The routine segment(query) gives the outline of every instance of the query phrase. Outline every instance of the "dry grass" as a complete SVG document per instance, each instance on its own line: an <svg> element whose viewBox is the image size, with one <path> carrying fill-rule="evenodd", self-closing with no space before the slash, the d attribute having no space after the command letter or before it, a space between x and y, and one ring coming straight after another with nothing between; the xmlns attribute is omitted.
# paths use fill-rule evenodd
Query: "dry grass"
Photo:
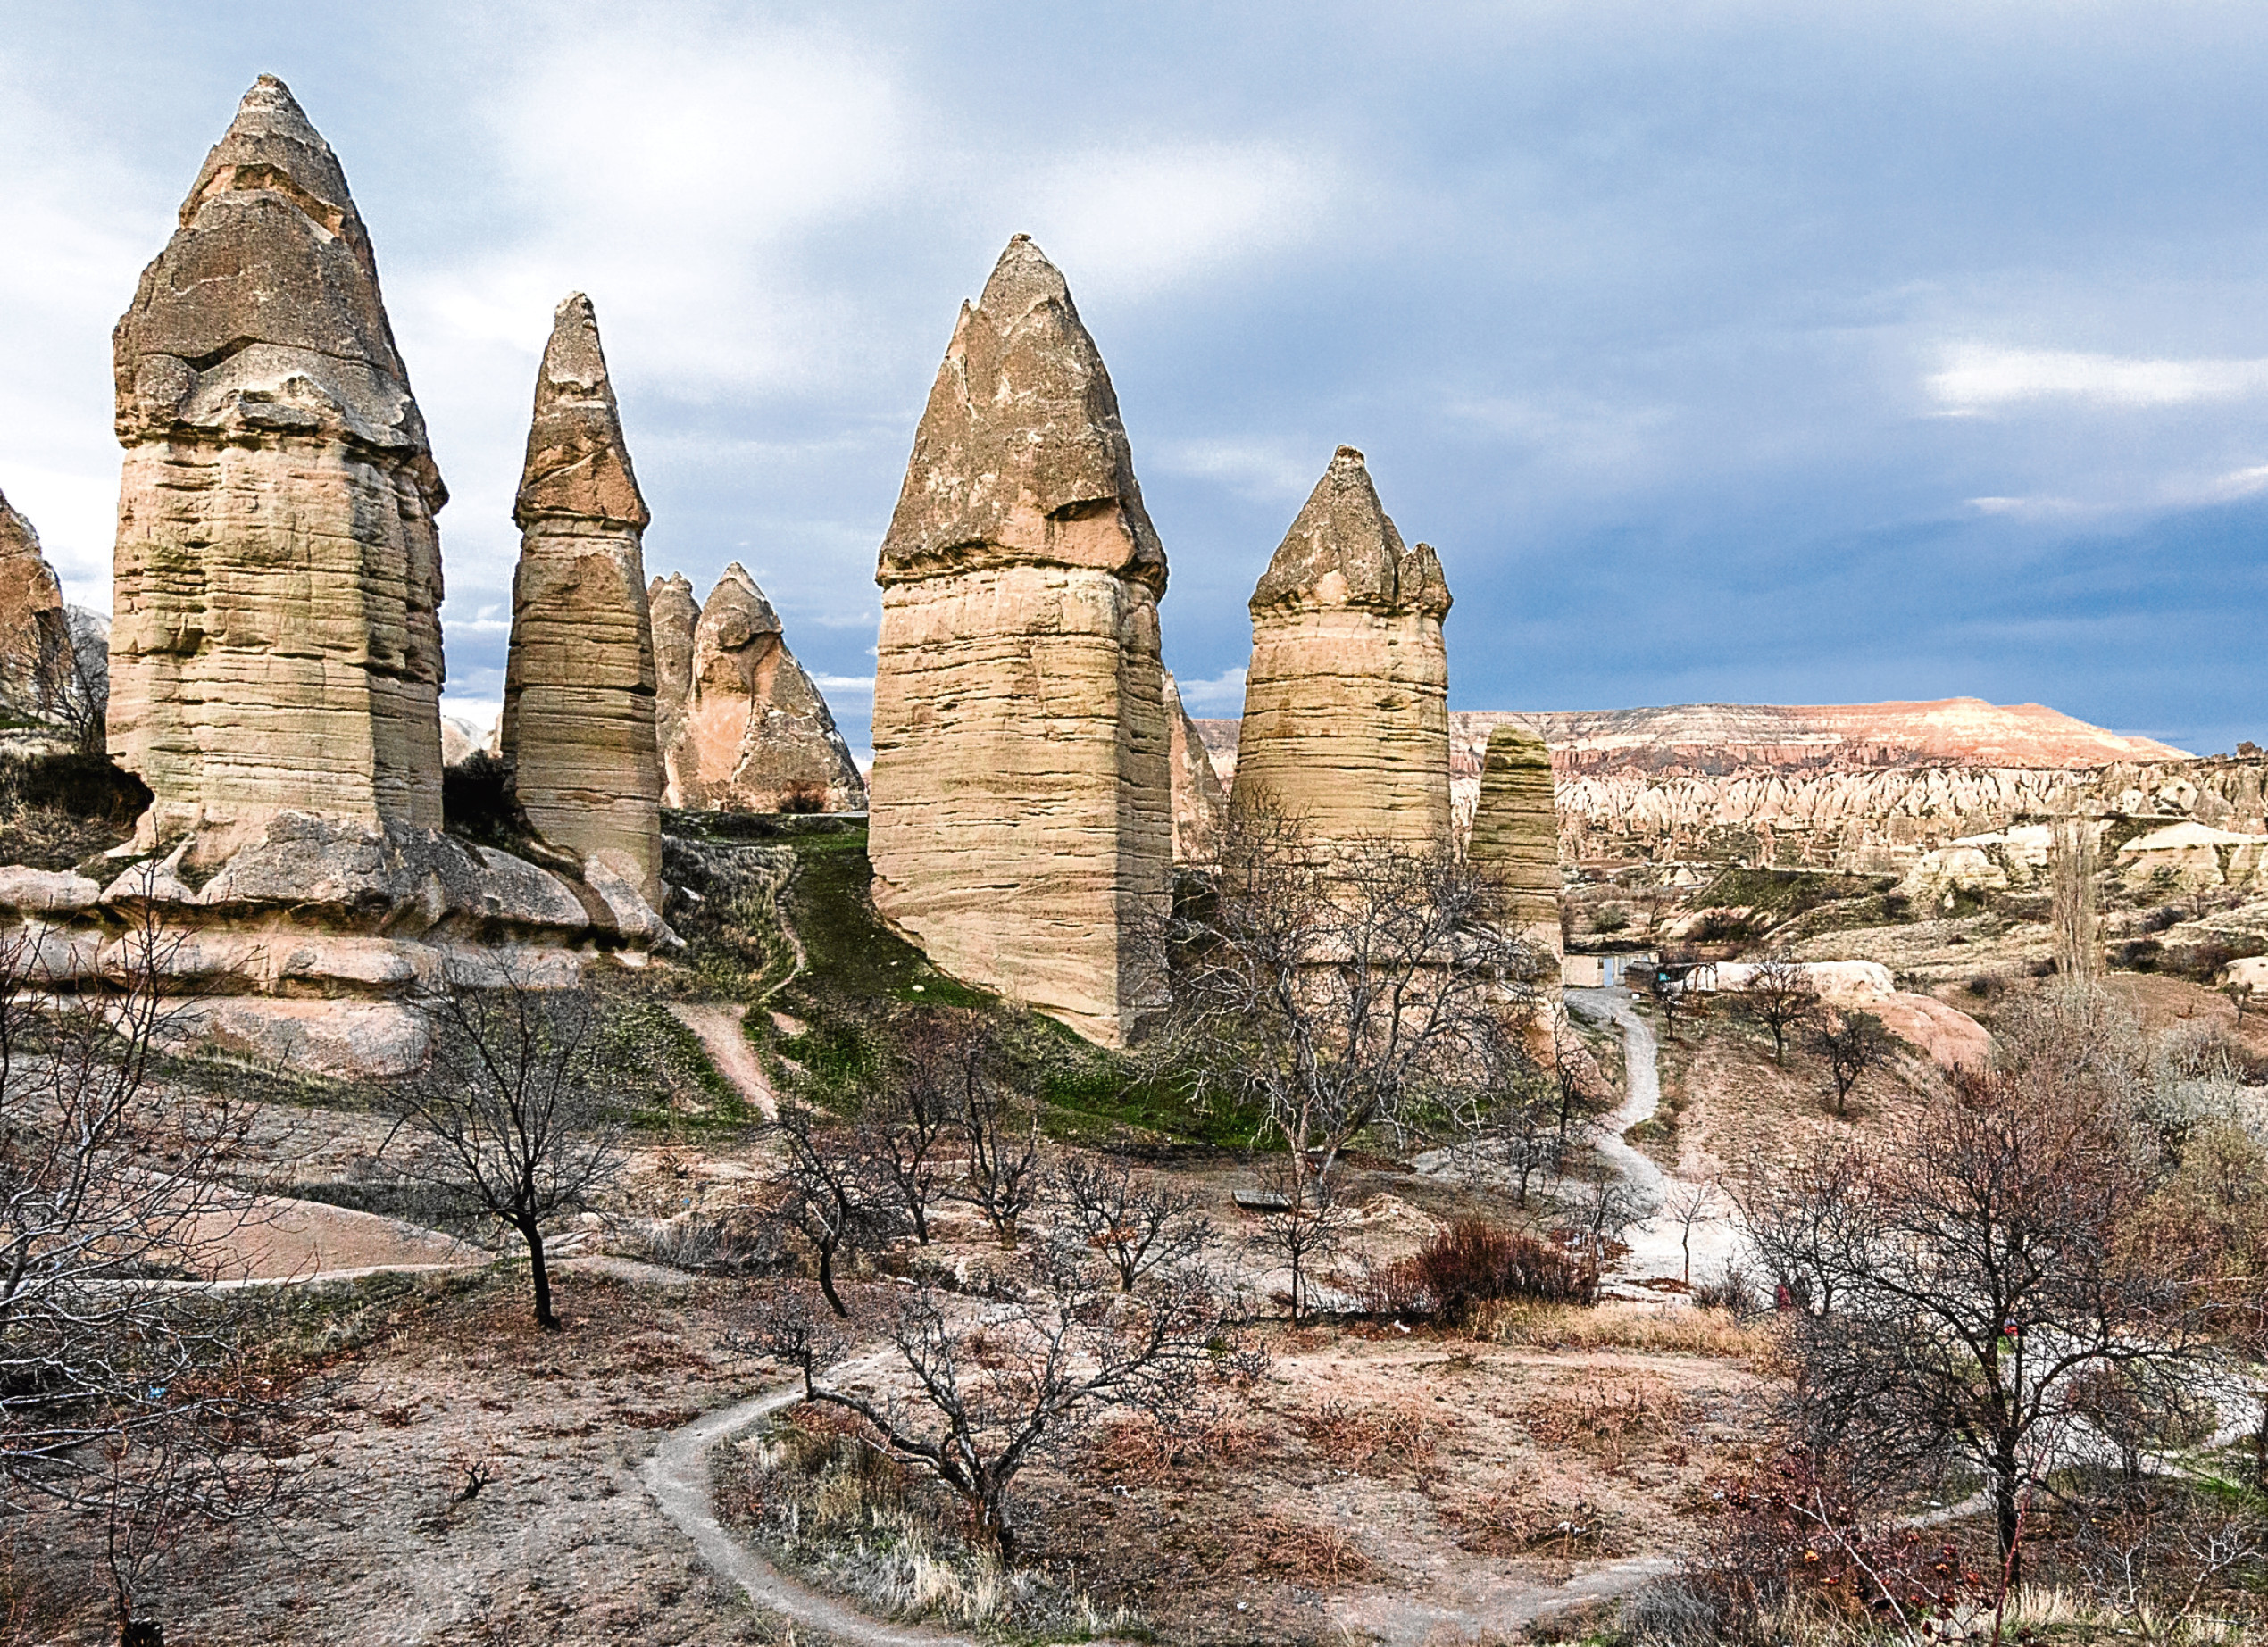
<svg viewBox="0 0 2268 1647"><path fill-rule="evenodd" d="M1438 1451L1442 1434L1455 1424L1410 1398L1390 1402L1359 1405L1328 1396L1313 1408L1294 1416L1293 1421L1308 1443L1335 1464L1373 1474L1380 1464L1414 1463L1431 1458Z"/></svg>
<svg viewBox="0 0 2268 1647"><path fill-rule="evenodd" d="M1757 1327L1746 1326L1725 1311L1689 1307L1663 1308L1651 1304L1613 1302L1587 1307L1507 1301L1478 1307L1469 1331L1482 1342L1539 1349L1588 1352L1621 1349L1644 1353L1684 1354L1728 1359L1747 1359L1767 1350L1770 1334Z"/></svg>
<svg viewBox="0 0 2268 1647"><path fill-rule="evenodd" d="M1453 1530L1458 1547L1474 1554L1500 1558L1539 1553L1580 1560L1621 1555L1631 1549L1624 1521L1602 1504L1580 1497L1563 1503L1523 1491L1480 1493L1465 1499L1436 1503L1440 1520Z"/></svg>
<svg viewBox="0 0 2268 1647"><path fill-rule="evenodd" d="M1376 1564L1352 1535L1336 1526L1309 1522L1272 1511L1259 1517L1252 1523L1250 1537L1267 1552L1255 1567L1311 1587L1338 1584L1371 1576Z"/></svg>
<svg viewBox="0 0 2268 1647"><path fill-rule="evenodd" d="M1596 1372L1577 1384L1538 1394L1524 1404L1517 1417L1538 1443L1553 1447L1571 1447L1605 1460L1611 1468L1619 1468L1636 1449L1674 1440L1685 1427L1685 1402L1664 1379L1651 1374L1613 1375Z"/></svg>

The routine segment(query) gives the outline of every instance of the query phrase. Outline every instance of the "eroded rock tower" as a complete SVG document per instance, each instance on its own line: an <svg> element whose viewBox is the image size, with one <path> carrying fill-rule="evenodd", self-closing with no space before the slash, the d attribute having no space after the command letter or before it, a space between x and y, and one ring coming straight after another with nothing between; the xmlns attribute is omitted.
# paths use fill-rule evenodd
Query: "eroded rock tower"
<svg viewBox="0 0 2268 1647"><path fill-rule="evenodd" d="M560 304L538 374L531 425L513 518L523 532L498 745L529 821L547 841L623 878L655 908L663 903L659 816L662 786L655 729L655 671L642 551L642 531L651 520L630 462L591 303L578 292Z"/></svg>
<svg viewBox="0 0 2268 1647"><path fill-rule="evenodd" d="M963 305L918 430L901 496L879 556L882 612L878 656L870 842L877 908L948 972L1045 1011L1097 1040L1118 1044L1133 1030L1159 975L1151 915L1164 900L1171 865L1168 749L1157 618L1167 559L1143 503L1113 386L1060 273L1026 237L1010 241L975 305Z"/></svg>

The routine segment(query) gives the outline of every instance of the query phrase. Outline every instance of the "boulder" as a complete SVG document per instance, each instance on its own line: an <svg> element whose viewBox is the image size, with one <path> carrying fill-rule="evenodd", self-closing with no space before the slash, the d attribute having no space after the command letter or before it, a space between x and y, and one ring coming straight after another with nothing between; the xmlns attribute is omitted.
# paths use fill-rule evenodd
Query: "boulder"
<svg viewBox="0 0 2268 1647"><path fill-rule="evenodd" d="M1010 241L975 304L963 305L917 431L905 479L877 561L883 605L878 651L870 850L880 915L951 975L1021 1001L1106 1044L1123 1042L1153 1002L1163 969L1155 936L1172 867L1170 746L1156 611L1167 575L1165 553L1144 505L1110 377L1058 271L1026 237Z"/></svg>
<svg viewBox="0 0 2268 1647"><path fill-rule="evenodd" d="M694 809L767 812L862 811L867 805L865 784L818 687L787 647L778 615L751 576L737 562L728 566L698 612L690 654L684 709L666 753L669 803ZM670 613L672 628L682 620L682 610Z"/></svg>
<svg viewBox="0 0 2268 1647"><path fill-rule="evenodd" d="M655 673L641 535L650 518L632 470L591 303L575 293L560 304L538 375L531 426L513 518L523 532L498 744L521 808L542 839L630 884L649 907L663 903L659 816L662 787L655 717Z"/></svg>
<svg viewBox="0 0 2268 1647"><path fill-rule="evenodd" d="M168 246L147 268L113 336L117 436L125 448L115 561L109 734L112 753L155 794L140 829L146 844L196 832L204 853L223 857L284 810L419 829L440 827L441 561L434 516L447 498L382 304L372 247L336 157L280 81L263 75L198 173Z"/></svg>
<svg viewBox="0 0 2268 1647"><path fill-rule="evenodd" d="M1321 839L1387 838L1424 847L1446 846L1451 839L1447 665L1441 624L1452 603L1438 559L1428 545L1407 547L1380 503L1360 451L1341 445L1282 541L1250 600L1254 641L1231 800L1236 808L1266 805L1300 818Z"/></svg>
<svg viewBox="0 0 2268 1647"><path fill-rule="evenodd" d="M1171 670L1163 672L1163 686L1169 742L1172 853L1175 863L1200 863L1212 860L1227 810L1227 794L1196 726L1185 709Z"/></svg>
<svg viewBox="0 0 2268 1647"><path fill-rule="evenodd" d="M72 630L57 579L29 521L0 494L0 715L49 720L62 713L69 692L73 658Z"/></svg>

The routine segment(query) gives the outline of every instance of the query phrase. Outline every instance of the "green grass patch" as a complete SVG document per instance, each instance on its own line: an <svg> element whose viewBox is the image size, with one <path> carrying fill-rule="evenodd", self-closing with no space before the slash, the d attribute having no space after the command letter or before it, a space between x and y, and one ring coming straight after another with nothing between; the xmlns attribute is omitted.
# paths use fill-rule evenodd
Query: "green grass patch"
<svg viewBox="0 0 2268 1647"><path fill-rule="evenodd" d="M1885 894L1897 886L1897 877L1768 869L1730 868L1724 869L1695 901L1697 907L1744 906L1789 919L1827 904Z"/></svg>

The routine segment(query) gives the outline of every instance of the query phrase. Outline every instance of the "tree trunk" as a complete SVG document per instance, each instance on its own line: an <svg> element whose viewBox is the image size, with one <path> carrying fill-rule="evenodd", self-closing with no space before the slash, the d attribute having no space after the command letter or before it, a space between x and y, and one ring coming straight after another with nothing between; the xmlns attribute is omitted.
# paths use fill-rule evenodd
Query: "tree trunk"
<svg viewBox="0 0 2268 1647"><path fill-rule="evenodd" d="M1016 1556L1016 1536L1006 1502L1005 1484L983 1487L980 1501L980 1526L992 1541L1004 1569L1013 1570Z"/></svg>
<svg viewBox="0 0 2268 1647"><path fill-rule="evenodd" d="M1301 1289L1301 1261L1298 1251L1296 1245L1290 1254L1291 1297L1291 1323L1295 1327L1300 1325Z"/></svg>
<svg viewBox="0 0 2268 1647"><path fill-rule="evenodd" d="M546 1330L558 1330L560 1324L554 1311L551 1291L542 1236L535 1220L529 1219L516 1225L527 1244L530 1256L534 1298L535 1318L539 1327Z"/></svg>
<svg viewBox="0 0 2268 1647"><path fill-rule="evenodd" d="M831 1308L838 1317L847 1318L848 1311L837 1293L834 1282L832 1268L833 1244L830 1243L819 1245L819 1280L821 1292Z"/></svg>
<svg viewBox="0 0 2268 1647"><path fill-rule="evenodd" d="M2017 1465L2014 1455L2005 1455L1995 1460L1993 1490L1998 1547L2003 1560L2005 1593L2013 1593L2020 1579L2020 1547L2021 1516Z"/></svg>
<svg viewBox="0 0 2268 1647"><path fill-rule="evenodd" d="M926 1245L930 1241L926 1214L926 1202L924 1197L917 1193L907 1196L918 1245Z"/></svg>

